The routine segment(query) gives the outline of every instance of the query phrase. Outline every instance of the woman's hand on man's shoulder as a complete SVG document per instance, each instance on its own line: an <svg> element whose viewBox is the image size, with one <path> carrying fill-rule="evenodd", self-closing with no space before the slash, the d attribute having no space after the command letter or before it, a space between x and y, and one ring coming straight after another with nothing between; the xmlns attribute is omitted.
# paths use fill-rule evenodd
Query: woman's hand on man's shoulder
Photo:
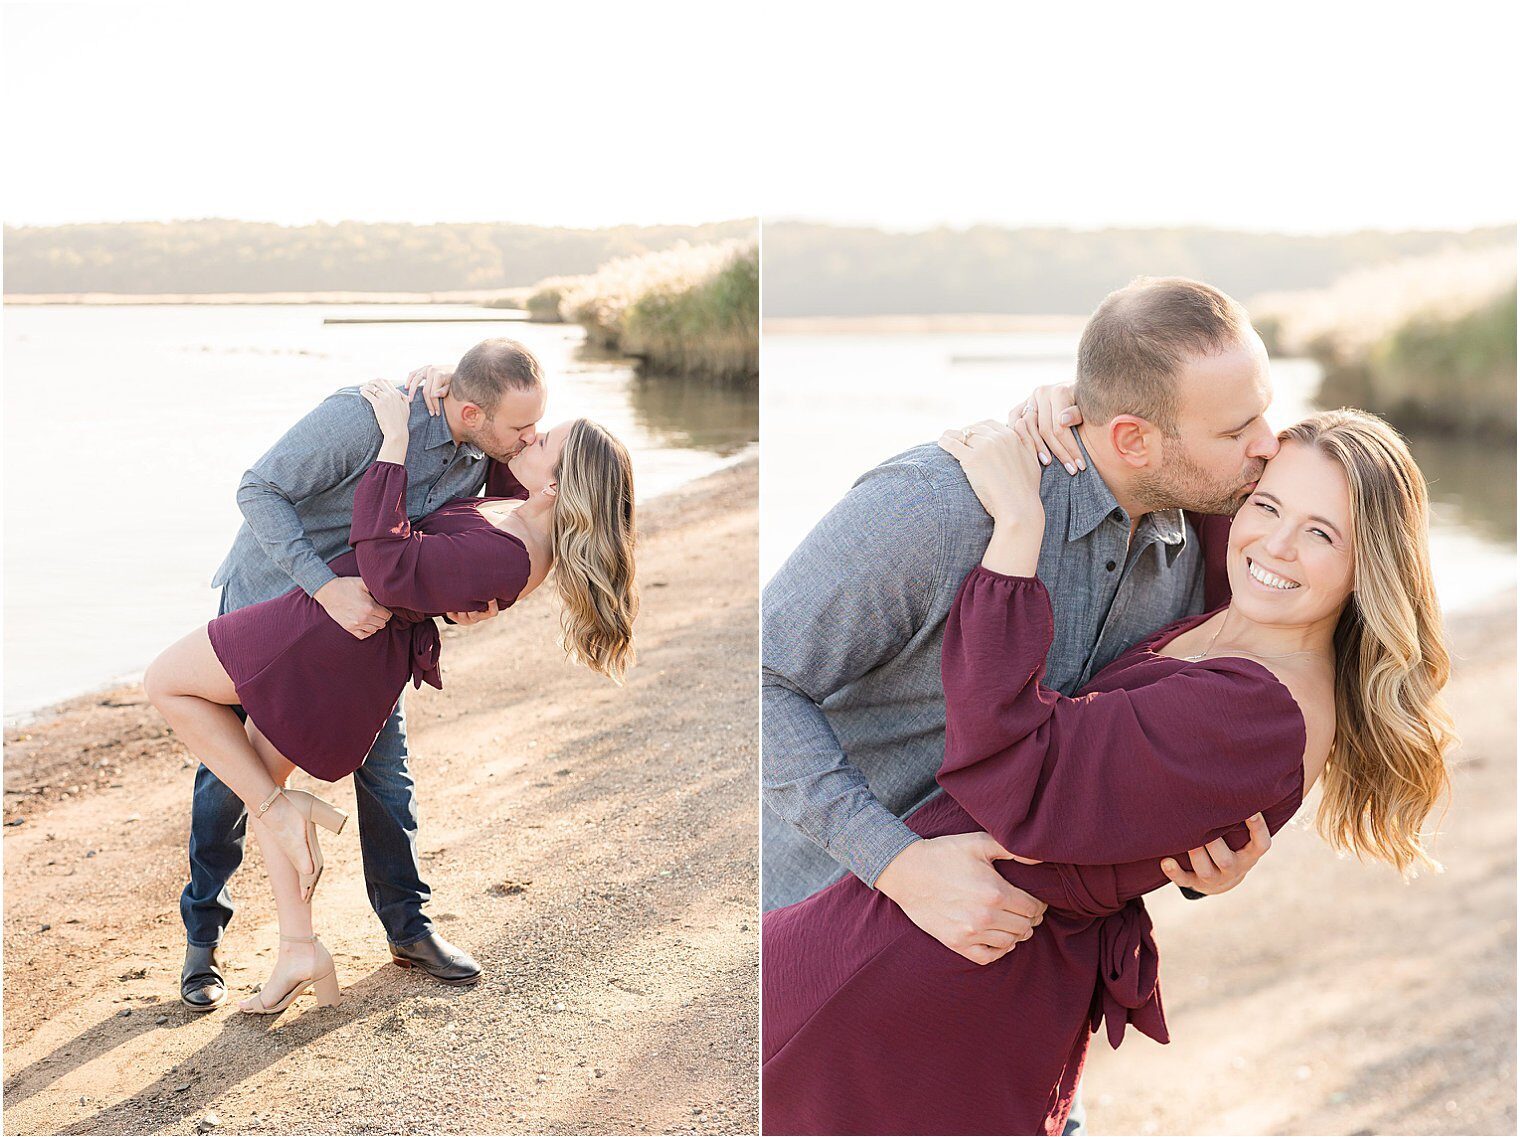
<svg viewBox="0 0 1520 1137"><path fill-rule="evenodd" d="M996 524L1034 523L1043 526L1044 513L1039 491L1042 467L1038 458L1038 443L1027 425L1017 422L1011 426L992 420L984 420L965 428L945 431L938 441L940 447L956 458L981 503Z"/></svg>

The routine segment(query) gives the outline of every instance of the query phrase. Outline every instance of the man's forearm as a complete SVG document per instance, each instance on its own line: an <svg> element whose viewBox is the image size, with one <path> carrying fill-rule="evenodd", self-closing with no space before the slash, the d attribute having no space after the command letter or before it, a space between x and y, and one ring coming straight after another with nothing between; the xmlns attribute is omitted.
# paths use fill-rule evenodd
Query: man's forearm
<svg viewBox="0 0 1520 1137"><path fill-rule="evenodd" d="M846 758L820 706L773 672L762 671L762 794L767 807L799 830L866 883L873 886L878 876L903 848L919 838L875 798L863 774Z"/></svg>
<svg viewBox="0 0 1520 1137"><path fill-rule="evenodd" d="M288 574L293 582L311 596L337 576L317 553L306 533L293 504L278 488L259 478L251 470L240 485L237 494L238 505L253 534L272 561Z"/></svg>
<svg viewBox="0 0 1520 1137"><path fill-rule="evenodd" d="M354 390L346 389L331 396L293 426L245 473L236 496L244 518L265 552L299 587L312 596L335 577L306 534L295 505L336 487L369 464L380 445L381 434L373 413Z"/></svg>
<svg viewBox="0 0 1520 1137"><path fill-rule="evenodd" d="M842 749L821 704L901 652L921 627L937 583L943 542L941 488L929 471L914 465L877 467L863 476L809 533L766 587L762 603L762 779L767 806L871 886L890 862L917 837L875 797L865 776Z"/></svg>

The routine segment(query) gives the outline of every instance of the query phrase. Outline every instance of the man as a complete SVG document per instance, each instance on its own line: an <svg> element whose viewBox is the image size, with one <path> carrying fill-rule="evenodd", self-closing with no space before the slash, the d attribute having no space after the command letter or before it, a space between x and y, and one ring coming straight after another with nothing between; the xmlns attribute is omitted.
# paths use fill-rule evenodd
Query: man
<svg viewBox="0 0 1520 1137"><path fill-rule="evenodd" d="M355 484L378 452L381 438L369 405L352 386L336 392L287 432L243 477L236 496L245 521L212 584L221 587L221 613L270 599L299 585L348 633L362 640L385 626L391 612L374 601L360 577L337 577L326 564L347 550ZM546 397L538 362L526 348L512 340L496 339L480 342L461 359L435 416L420 398L411 409L407 513L414 522L452 498L479 494L490 470L490 493L511 493L505 461L534 440ZM481 969L472 957L437 934L423 909L431 893L420 877L414 783L409 772L403 699L397 705L354 778L360 843L368 894L398 965L422 970L447 984L476 983ZM247 817L242 802L203 765L196 774L189 845L190 877L179 904L188 935L180 998L194 1010L209 1010L224 1002L227 992L216 951L234 910L226 884L242 860ZM496 613L449 615L467 625Z"/></svg>
<svg viewBox="0 0 1520 1137"><path fill-rule="evenodd" d="M979 964L992 963L1033 933L1043 915L1042 903L1008 883L993 865L1011 855L984 832L920 840L901 819L939 791L934 777L943 756L945 714L939 664L944 622L963 577L981 560L992 526L954 459L932 444L905 451L867 473L805 539L764 590L762 662L763 903L767 909L797 902L850 871L897 903L916 925L952 950ZM1075 395L1084 422L1078 462L1048 463L1040 486L1047 520L1038 573L1054 599L1056 626L1045 682L1068 695L1140 639L1175 619L1204 610L1204 559L1199 539L1181 510L1233 514L1278 446L1263 417L1270 398L1266 352L1241 306L1209 286L1179 278L1141 279L1107 297L1089 321L1079 347ZM1233 856L1221 841L1192 853L1192 872L1167 863L1167 876L1210 893L1233 887L1266 848L1265 824L1253 819L1253 845Z"/></svg>

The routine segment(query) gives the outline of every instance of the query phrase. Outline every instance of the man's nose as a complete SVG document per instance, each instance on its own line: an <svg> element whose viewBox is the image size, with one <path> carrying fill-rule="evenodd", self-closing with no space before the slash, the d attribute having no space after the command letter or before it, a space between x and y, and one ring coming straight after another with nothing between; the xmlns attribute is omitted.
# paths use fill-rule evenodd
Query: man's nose
<svg viewBox="0 0 1520 1137"><path fill-rule="evenodd" d="M1270 460L1278 453L1281 444L1274 432L1264 424L1259 433L1253 440L1247 452L1248 457Z"/></svg>
<svg viewBox="0 0 1520 1137"><path fill-rule="evenodd" d="M520 444L525 447L536 442L538 437L536 425L528 427L520 433Z"/></svg>

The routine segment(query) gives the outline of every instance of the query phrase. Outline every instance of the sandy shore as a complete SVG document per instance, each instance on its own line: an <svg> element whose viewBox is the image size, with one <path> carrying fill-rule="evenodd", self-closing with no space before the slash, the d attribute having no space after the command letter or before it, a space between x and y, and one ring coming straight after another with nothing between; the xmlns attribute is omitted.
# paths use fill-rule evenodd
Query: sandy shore
<svg viewBox="0 0 1520 1137"><path fill-rule="evenodd" d="M1458 661L1448 698L1464 741L1455 761L1453 798L1434 849L1446 872L1403 884L1390 869L1340 859L1303 823L1313 816L1307 806L1245 883L1227 895L1191 902L1170 888L1148 899L1163 960L1162 979L1173 1043L1163 1048L1133 1031L1117 1053L1095 1038L1085 1084L1090 1129L1097 1134L1512 1134L1516 1133L1515 996L1516 930L1516 731L1515 602L1511 596L1449 625Z"/></svg>
<svg viewBox="0 0 1520 1137"><path fill-rule="evenodd" d="M183 934L175 903L183 878L192 766L133 687L74 701L53 717L5 735L5 1131L13 1133L190 1133L212 1112L224 1131L253 1133L754 1132L756 1125L756 470L751 460L657 500L642 518L640 661L623 690L564 662L555 644L556 604L537 594L495 622L445 633L445 690L408 694L424 869L440 931L477 954L487 975L475 989L450 989L389 964L382 934L365 898L357 837L351 831L323 843L329 866L319 897L319 929L337 961L345 995L340 1008L294 1010L271 1022L224 1010L195 1016L176 1000ZM226 943L233 993L243 995L266 974L276 936L256 850L234 881L239 910ZM352 810L351 782L331 794Z"/></svg>

